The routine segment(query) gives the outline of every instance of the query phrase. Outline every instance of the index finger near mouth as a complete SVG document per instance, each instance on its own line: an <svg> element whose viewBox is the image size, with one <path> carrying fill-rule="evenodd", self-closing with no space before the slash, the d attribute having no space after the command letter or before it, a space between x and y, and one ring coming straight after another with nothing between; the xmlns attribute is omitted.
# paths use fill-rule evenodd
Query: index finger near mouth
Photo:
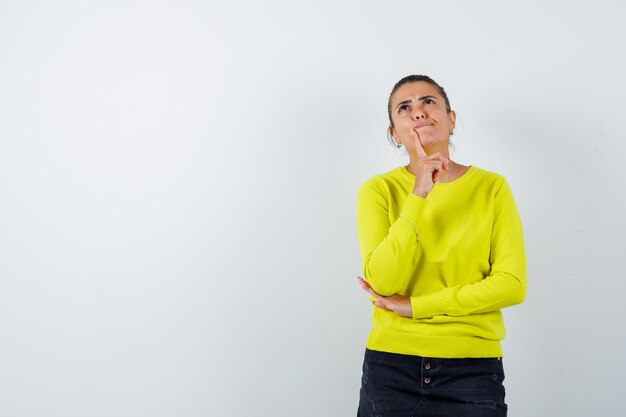
<svg viewBox="0 0 626 417"><path fill-rule="evenodd" d="M420 140L419 135L414 129L411 129L411 135L414 139L414 142L415 148L417 152L418 157L422 159L427 157L428 156L423 147Z"/></svg>

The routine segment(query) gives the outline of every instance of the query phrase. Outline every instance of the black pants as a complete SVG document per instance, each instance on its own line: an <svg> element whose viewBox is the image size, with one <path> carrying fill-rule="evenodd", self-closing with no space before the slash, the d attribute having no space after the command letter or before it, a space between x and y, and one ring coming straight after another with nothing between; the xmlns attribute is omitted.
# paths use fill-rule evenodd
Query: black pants
<svg viewBox="0 0 626 417"><path fill-rule="evenodd" d="M506 417L507 407L504 401L505 393L503 384L504 374L501 358L471 358L453 359L431 358L382 352L366 349L364 363L359 407L357 417L444 417L448 416L463 417Z"/></svg>

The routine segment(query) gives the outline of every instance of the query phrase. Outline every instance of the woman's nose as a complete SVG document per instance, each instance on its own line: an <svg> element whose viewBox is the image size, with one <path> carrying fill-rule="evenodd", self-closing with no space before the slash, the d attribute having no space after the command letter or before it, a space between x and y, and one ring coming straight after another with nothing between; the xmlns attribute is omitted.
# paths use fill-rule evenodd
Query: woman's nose
<svg viewBox="0 0 626 417"><path fill-rule="evenodd" d="M413 117L417 120L419 120L421 118L425 118L425 117L424 113L420 107L417 107L414 112Z"/></svg>

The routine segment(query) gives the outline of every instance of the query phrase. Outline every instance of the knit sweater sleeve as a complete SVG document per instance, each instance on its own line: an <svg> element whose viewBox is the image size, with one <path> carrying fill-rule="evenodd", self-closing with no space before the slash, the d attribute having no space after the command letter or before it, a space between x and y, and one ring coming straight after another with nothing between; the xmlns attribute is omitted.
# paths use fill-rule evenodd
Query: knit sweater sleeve
<svg viewBox="0 0 626 417"><path fill-rule="evenodd" d="M462 285L451 286L433 293L411 297L411 302L413 318L427 318L439 315L460 316L490 312L509 306L521 303L525 298L527 282L524 248L521 221L510 189L503 177L495 194L494 201L494 216L490 247L490 260L491 269L488 275L478 282Z"/></svg>
<svg viewBox="0 0 626 417"><path fill-rule="evenodd" d="M409 192L399 215L395 221L390 219L389 208L390 192L374 178L362 186L358 193L357 210L357 227L359 243L361 251L363 269L366 280L376 292L384 296L395 294L403 291L414 274L421 251L418 244L418 232L421 215L428 201Z"/></svg>

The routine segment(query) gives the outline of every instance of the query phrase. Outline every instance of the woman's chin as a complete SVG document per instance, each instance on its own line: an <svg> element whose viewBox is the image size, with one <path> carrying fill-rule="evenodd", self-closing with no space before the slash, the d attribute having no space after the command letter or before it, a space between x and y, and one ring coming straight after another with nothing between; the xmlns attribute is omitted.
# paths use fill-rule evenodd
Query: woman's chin
<svg viewBox="0 0 626 417"><path fill-rule="evenodd" d="M447 140L442 140L435 137L431 137L427 136L425 137L420 137L420 141L423 148L427 151L431 149L438 149L443 147L447 147Z"/></svg>

